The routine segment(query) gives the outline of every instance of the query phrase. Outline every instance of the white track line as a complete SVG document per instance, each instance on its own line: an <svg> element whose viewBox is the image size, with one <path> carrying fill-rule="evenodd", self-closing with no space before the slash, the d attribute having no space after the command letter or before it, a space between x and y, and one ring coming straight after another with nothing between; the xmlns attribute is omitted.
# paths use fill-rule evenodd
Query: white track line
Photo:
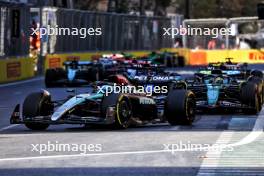
<svg viewBox="0 0 264 176"><path fill-rule="evenodd" d="M161 150L155 150L151 151L139 151L121 152L114 152L98 153L82 154L78 154L62 155L58 155L42 156L30 157L6 158L0 159L0 162L13 161L30 160L47 159L65 158L80 157L98 156L106 156L119 155L123 155L140 154L147 154L160 153L164 153L169 152L171 151Z"/></svg>
<svg viewBox="0 0 264 176"><path fill-rule="evenodd" d="M64 158L80 157L99 156L103 156L120 155L141 154L165 153L170 153L180 151L189 151L188 149L184 150L183 149L179 150L175 150L173 151L167 150L159 150L141 151L137 151L117 152L97 153L85 154L79 154L59 155L54 155L40 156L26 157L8 158L4 158L0 159L0 162L10 161L31 160L45 159ZM228 146L236 146L241 145L248 144L252 142L258 137L262 134L264 125L264 108L263 108L258 117L252 132L240 141L236 143L230 144L225 145ZM223 139L224 140L228 142L231 138L232 133L226 135L224 131L223 133L218 140L219 142L217 143L223 143ZM200 149L204 149L206 151L210 151L214 149L211 147L204 147ZM201 165L202 169L203 165Z"/></svg>
<svg viewBox="0 0 264 176"><path fill-rule="evenodd" d="M264 121L264 108L262 108L262 109L258 116L254 126L251 132L245 137L241 140L235 143L231 144L228 144L230 140L231 140L232 134L235 132L223 132L220 136L216 143L221 142L229 145L226 145L232 147L244 145L251 143L257 139L262 133L263 135ZM205 168L211 167L216 168L218 165L221 155L221 151L219 150L216 152L210 152L210 151L206 153L207 158L204 159L201 165L198 173L197 176L207 175L207 169Z"/></svg>
<svg viewBox="0 0 264 176"><path fill-rule="evenodd" d="M238 142L231 144L229 145L232 146L238 146L248 144L254 141L262 134L263 134L264 126L264 107L263 107L257 118L254 126L252 130L248 135Z"/></svg>
<svg viewBox="0 0 264 176"><path fill-rule="evenodd" d="M21 81L10 83L4 84L0 84L0 88L12 86L22 84L33 82L37 81L44 80L44 77L36 77L38 78L34 78L27 80Z"/></svg>
<svg viewBox="0 0 264 176"><path fill-rule="evenodd" d="M217 167L219 162L219 158L221 157L221 150L210 150L206 153L205 157L206 156L201 165L198 174L197 172L197 176L203 176L206 169L203 168L213 167L215 168ZM218 139L215 144L228 144L231 139L234 132L222 132L222 133Z"/></svg>
<svg viewBox="0 0 264 176"><path fill-rule="evenodd" d="M13 128L20 125L21 124L13 124L11 125L10 125L6 127L1 128L0 131L1 132L5 131L5 130Z"/></svg>

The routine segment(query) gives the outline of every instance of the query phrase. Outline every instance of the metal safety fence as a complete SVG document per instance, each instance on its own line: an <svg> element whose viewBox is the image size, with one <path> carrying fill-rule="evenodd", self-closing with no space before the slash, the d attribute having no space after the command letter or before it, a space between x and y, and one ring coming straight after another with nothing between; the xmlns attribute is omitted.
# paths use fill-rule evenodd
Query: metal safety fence
<svg viewBox="0 0 264 176"><path fill-rule="evenodd" d="M264 20L258 20L258 17L241 17L237 18L232 18L228 19L224 18L198 19L183 20L183 27L188 30L192 31L183 36L183 43L185 48L196 49L255 49L264 48Z"/></svg>
<svg viewBox="0 0 264 176"><path fill-rule="evenodd" d="M100 28L101 30L101 35L88 35L84 37L80 35L50 35L41 39L42 43L42 55L49 53L76 52L91 51L107 51L130 50L153 50L165 47L172 47L172 39L168 36L163 36L163 28L171 27L171 19L163 17L155 17L135 16L122 14L106 13L99 13L67 9L45 7L41 11L41 26L45 28L49 27L54 28L72 29L75 28L79 29L86 28L86 29L93 28L93 29Z"/></svg>
<svg viewBox="0 0 264 176"><path fill-rule="evenodd" d="M230 49L257 49L264 48L264 20L259 20L258 17L236 17L238 18L233 18L229 19L227 23L227 27L233 30L233 35L229 36L228 40L229 48Z"/></svg>
<svg viewBox="0 0 264 176"><path fill-rule="evenodd" d="M227 35L220 35L219 32L222 28L226 29L226 27L227 19L223 18L219 18L217 19L196 19L184 20L183 24L184 25L182 26L192 32L190 32L183 36L183 41L184 47L194 49L225 49L226 39Z"/></svg>
<svg viewBox="0 0 264 176"><path fill-rule="evenodd" d="M28 55L29 51L29 28L30 14L29 7L24 4L19 4L3 2L0 2L0 58L3 58L7 56L24 56Z"/></svg>

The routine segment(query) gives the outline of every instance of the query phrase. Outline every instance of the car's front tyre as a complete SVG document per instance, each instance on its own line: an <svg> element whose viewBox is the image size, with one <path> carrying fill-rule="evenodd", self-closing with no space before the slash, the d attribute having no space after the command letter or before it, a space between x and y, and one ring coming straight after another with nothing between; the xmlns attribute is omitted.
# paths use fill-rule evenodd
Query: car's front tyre
<svg viewBox="0 0 264 176"><path fill-rule="evenodd" d="M245 109L245 113L250 114L256 114L260 111L261 107L261 95L258 90L259 90L259 85L253 82L246 82L241 88L241 99L242 103L250 107L249 109Z"/></svg>
<svg viewBox="0 0 264 176"><path fill-rule="evenodd" d="M51 97L42 92L38 92L28 95L24 101L23 106L23 117L24 119L28 117L31 118L33 118L39 116L44 116L49 115L52 113L53 109L53 105L51 102ZM49 126L49 124L36 122L27 122L27 120L26 119L25 126L28 128L32 130L44 130L48 128Z"/></svg>
<svg viewBox="0 0 264 176"><path fill-rule="evenodd" d="M191 91L183 89L174 89L176 90L171 90L168 95L166 100L164 112L165 116L170 124L173 125L191 125L195 118L196 105L195 96Z"/></svg>

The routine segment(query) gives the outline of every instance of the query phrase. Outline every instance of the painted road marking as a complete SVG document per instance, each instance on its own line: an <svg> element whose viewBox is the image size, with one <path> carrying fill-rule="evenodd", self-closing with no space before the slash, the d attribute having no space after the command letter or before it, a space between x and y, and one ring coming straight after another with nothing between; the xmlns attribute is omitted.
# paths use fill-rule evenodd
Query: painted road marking
<svg viewBox="0 0 264 176"><path fill-rule="evenodd" d="M30 160L47 159L65 158L80 157L98 156L106 156L119 155L123 155L140 154L145 154L162 153L167 153L171 151L161 150L153 150L151 151L137 151L119 152L115 152L99 153L83 154L79 154L61 155L52 155L44 156L26 157L8 158L4 158L0 159L0 162L13 161Z"/></svg>
<svg viewBox="0 0 264 176"><path fill-rule="evenodd" d="M209 150L206 154L204 158L205 158L202 163L200 167L202 168L211 167L217 167L219 160L219 159L221 156L221 150ZM224 131L220 136L216 142L215 144L228 144L232 137L234 132L230 132ZM204 174L204 170L202 169L200 169L197 175L199 176Z"/></svg>
<svg viewBox="0 0 264 176"><path fill-rule="evenodd" d="M64 158L80 157L101 156L121 155L140 154L144 154L165 153L172 153L172 151L168 150L150 150L148 151L137 151L117 152L96 153L88 154L79 154L59 155L54 155L40 156L26 157L8 158L4 158L0 159L0 162L12 161L29 160L47 159ZM227 146L237 146L251 143L252 142L258 137L262 134L264 125L264 109L262 109L262 110L258 117L252 132L247 136L240 141L232 144L227 144ZM223 143L223 141L227 143L232 137L233 132L223 132L216 143ZM200 150L209 151L213 150L213 148L211 147L204 147ZM190 151L187 149L182 149L178 150L174 150L173 152L181 151ZM203 172L202 170L204 166L203 167L203 163L198 173L198 174ZM217 153L211 153L211 155L213 155L217 156L221 154ZM213 161L217 164L218 162L217 160ZM207 164L204 160L204 165Z"/></svg>
<svg viewBox="0 0 264 176"><path fill-rule="evenodd" d="M13 128L20 125L21 124L13 124L11 125L10 125L6 127L1 128L0 131L1 132L5 131L5 130Z"/></svg>
<svg viewBox="0 0 264 176"><path fill-rule="evenodd" d="M231 133L229 137L228 134L228 132L227 132L223 132L220 136L216 143L217 143L220 141L224 142L228 146L232 147L245 145L251 143L257 139L262 133L263 135L264 123L264 108L262 108L262 109L258 116L254 126L252 130L248 135L238 142L232 144L228 144L231 139L232 135L234 132L230 132L229 133ZM207 152L206 156L207 156L203 161L203 162L200 167L200 169L197 175L199 176L208 174L208 167L212 167L217 168L218 165L221 158L221 151L219 150L215 153ZM212 170L211 172L210 170L210 174L213 174ZM227 137L225 136L226 134L227 136ZM224 137L224 141L223 139Z"/></svg>

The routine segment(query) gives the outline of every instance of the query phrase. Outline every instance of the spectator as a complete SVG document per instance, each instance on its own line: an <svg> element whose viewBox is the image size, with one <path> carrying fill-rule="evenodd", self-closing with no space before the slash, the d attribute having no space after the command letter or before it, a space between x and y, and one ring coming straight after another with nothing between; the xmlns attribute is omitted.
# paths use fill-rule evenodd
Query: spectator
<svg viewBox="0 0 264 176"><path fill-rule="evenodd" d="M207 48L210 50L217 48L216 47L216 41L217 40L213 39L209 41L208 44Z"/></svg>

